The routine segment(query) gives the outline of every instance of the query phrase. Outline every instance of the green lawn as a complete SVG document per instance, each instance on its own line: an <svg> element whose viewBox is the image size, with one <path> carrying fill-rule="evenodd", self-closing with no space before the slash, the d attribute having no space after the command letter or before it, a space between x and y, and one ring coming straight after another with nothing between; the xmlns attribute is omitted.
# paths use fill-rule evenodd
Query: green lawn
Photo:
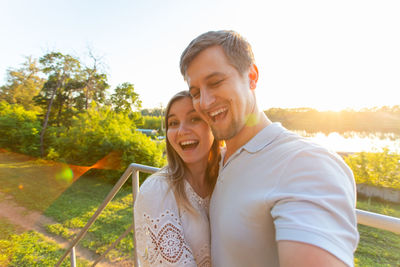
<svg viewBox="0 0 400 267"><path fill-rule="evenodd" d="M358 266L400 266L400 235L391 232L362 225L358 225L358 229L360 234L360 242L355 254L356 264ZM395 204L375 200L358 198L357 207L359 209L382 214L400 218L400 204Z"/></svg>
<svg viewBox="0 0 400 267"><path fill-rule="evenodd" d="M60 258L64 252L57 244L48 241L40 234L33 231L24 231L13 225L5 219L0 219L0 266L26 267L37 266L54 266ZM77 266L83 267L90 266L88 262L77 258ZM70 266L70 259L69 257L60 265L65 267Z"/></svg>
<svg viewBox="0 0 400 267"><path fill-rule="evenodd" d="M72 184L55 178L60 167L54 165L50 165L27 158L20 158L14 154L0 153L0 192L10 194L19 205L44 212L46 216L53 218L58 224L46 226L49 232L71 240L86 223L111 189L113 185L103 178L86 173ZM102 252L130 226L132 219L132 200L130 187L123 187L91 228L86 238L81 241L82 245L98 253ZM22 232L8 222L0 220L0 266L3 266L1 260L19 259L26 259L26 264L20 260L7 266L36 266L31 264L34 260L47 259L54 259L61 253L55 244L48 244L39 234L32 232ZM359 225L360 241L355 257L356 266L400 266L400 236L386 231ZM393 204L381 202L374 200L358 199L357 208L400 218L400 204ZM128 235L115 250L111 252L109 256L113 261L130 260L132 251L132 235ZM33 242L40 244L34 247ZM63 263L69 263L66 259ZM82 267L86 263L80 263Z"/></svg>

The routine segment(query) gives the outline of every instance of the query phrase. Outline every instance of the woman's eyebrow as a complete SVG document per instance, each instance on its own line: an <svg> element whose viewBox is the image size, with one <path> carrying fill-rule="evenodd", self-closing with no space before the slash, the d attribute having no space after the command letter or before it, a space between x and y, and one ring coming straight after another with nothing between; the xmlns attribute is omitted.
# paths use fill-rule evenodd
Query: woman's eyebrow
<svg viewBox="0 0 400 267"><path fill-rule="evenodd" d="M168 119L171 117L177 116L174 114L170 114L167 116L167 120Z"/></svg>

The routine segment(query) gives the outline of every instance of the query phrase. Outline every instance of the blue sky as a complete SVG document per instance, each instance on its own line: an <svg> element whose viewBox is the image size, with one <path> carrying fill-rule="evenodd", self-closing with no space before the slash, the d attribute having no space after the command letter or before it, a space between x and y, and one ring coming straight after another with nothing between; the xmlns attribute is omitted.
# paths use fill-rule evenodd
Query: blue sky
<svg viewBox="0 0 400 267"><path fill-rule="evenodd" d="M26 0L0 0L0 84L5 84L6 68L16 67L24 61L24 56L40 57L47 52L55 50L81 57L82 61L89 62L86 56L89 46L97 56L102 57L104 68L113 87L123 82L132 82L146 109L166 104L169 98L176 92L187 88L180 74L178 63L182 51L193 38L208 30L233 29L245 36L252 44L260 74L257 90L258 102L262 109L273 107L311 107L323 110L334 110L399 104L400 74L400 0L361 1L345 0L329 1L303 1L205 0L201 1L185 0L108 1L102 0L70 1Z"/></svg>

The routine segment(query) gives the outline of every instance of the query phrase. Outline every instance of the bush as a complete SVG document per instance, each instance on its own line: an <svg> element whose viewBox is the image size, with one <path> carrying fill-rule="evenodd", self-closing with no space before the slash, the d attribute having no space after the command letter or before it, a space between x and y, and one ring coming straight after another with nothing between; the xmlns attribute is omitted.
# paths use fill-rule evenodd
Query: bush
<svg viewBox="0 0 400 267"><path fill-rule="evenodd" d="M37 117L38 113L35 111L28 111L18 104L9 104L4 101L0 101L0 147L9 149L18 152L30 155L37 156L40 154L39 147L40 140L41 124Z"/></svg>
<svg viewBox="0 0 400 267"><path fill-rule="evenodd" d="M346 162L350 167L353 171L355 178L357 184L367 184L376 186L381 187L385 187L397 189L400 189L400 155L389 152L389 148L385 148L382 152L374 153L376 152L362 152L353 154L348 156L344 158Z"/></svg>
<svg viewBox="0 0 400 267"><path fill-rule="evenodd" d="M108 165L113 161L117 161L121 164L117 168L122 171L126 169L129 164L134 162L157 167L162 166L165 162L163 155L163 146L152 140L148 137L136 131L135 123L125 114L113 112L109 107L98 108L94 106L87 111L72 118L72 123L70 128L65 131L59 133L60 137L55 139L51 147L52 156L59 156L67 162L73 164L91 166L95 164L97 168L113 168ZM108 156L106 162L100 161Z"/></svg>

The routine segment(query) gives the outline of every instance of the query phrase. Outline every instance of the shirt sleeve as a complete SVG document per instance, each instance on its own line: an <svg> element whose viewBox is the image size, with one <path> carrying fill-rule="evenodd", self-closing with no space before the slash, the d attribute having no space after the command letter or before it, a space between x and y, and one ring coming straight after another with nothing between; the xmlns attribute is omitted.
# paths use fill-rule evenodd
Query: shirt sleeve
<svg viewBox="0 0 400 267"><path fill-rule="evenodd" d="M158 266L182 266L187 267L196 266L196 264L190 248L185 239L183 229L175 199L172 191L168 190L168 184L160 178L156 178L149 177L143 184L135 202L134 212L136 248L138 258L141 267L149 266L153 267Z"/></svg>
<svg viewBox="0 0 400 267"><path fill-rule="evenodd" d="M296 241L311 244L326 250L350 266L354 265L353 254L357 246L359 236L357 230L357 226L355 210L355 188L354 179L351 171L341 159L324 151L306 151L298 154L291 160L280 180L279 184L274 193L276 201L271 211L276 229L276 241L285 240Z"/></svg>

